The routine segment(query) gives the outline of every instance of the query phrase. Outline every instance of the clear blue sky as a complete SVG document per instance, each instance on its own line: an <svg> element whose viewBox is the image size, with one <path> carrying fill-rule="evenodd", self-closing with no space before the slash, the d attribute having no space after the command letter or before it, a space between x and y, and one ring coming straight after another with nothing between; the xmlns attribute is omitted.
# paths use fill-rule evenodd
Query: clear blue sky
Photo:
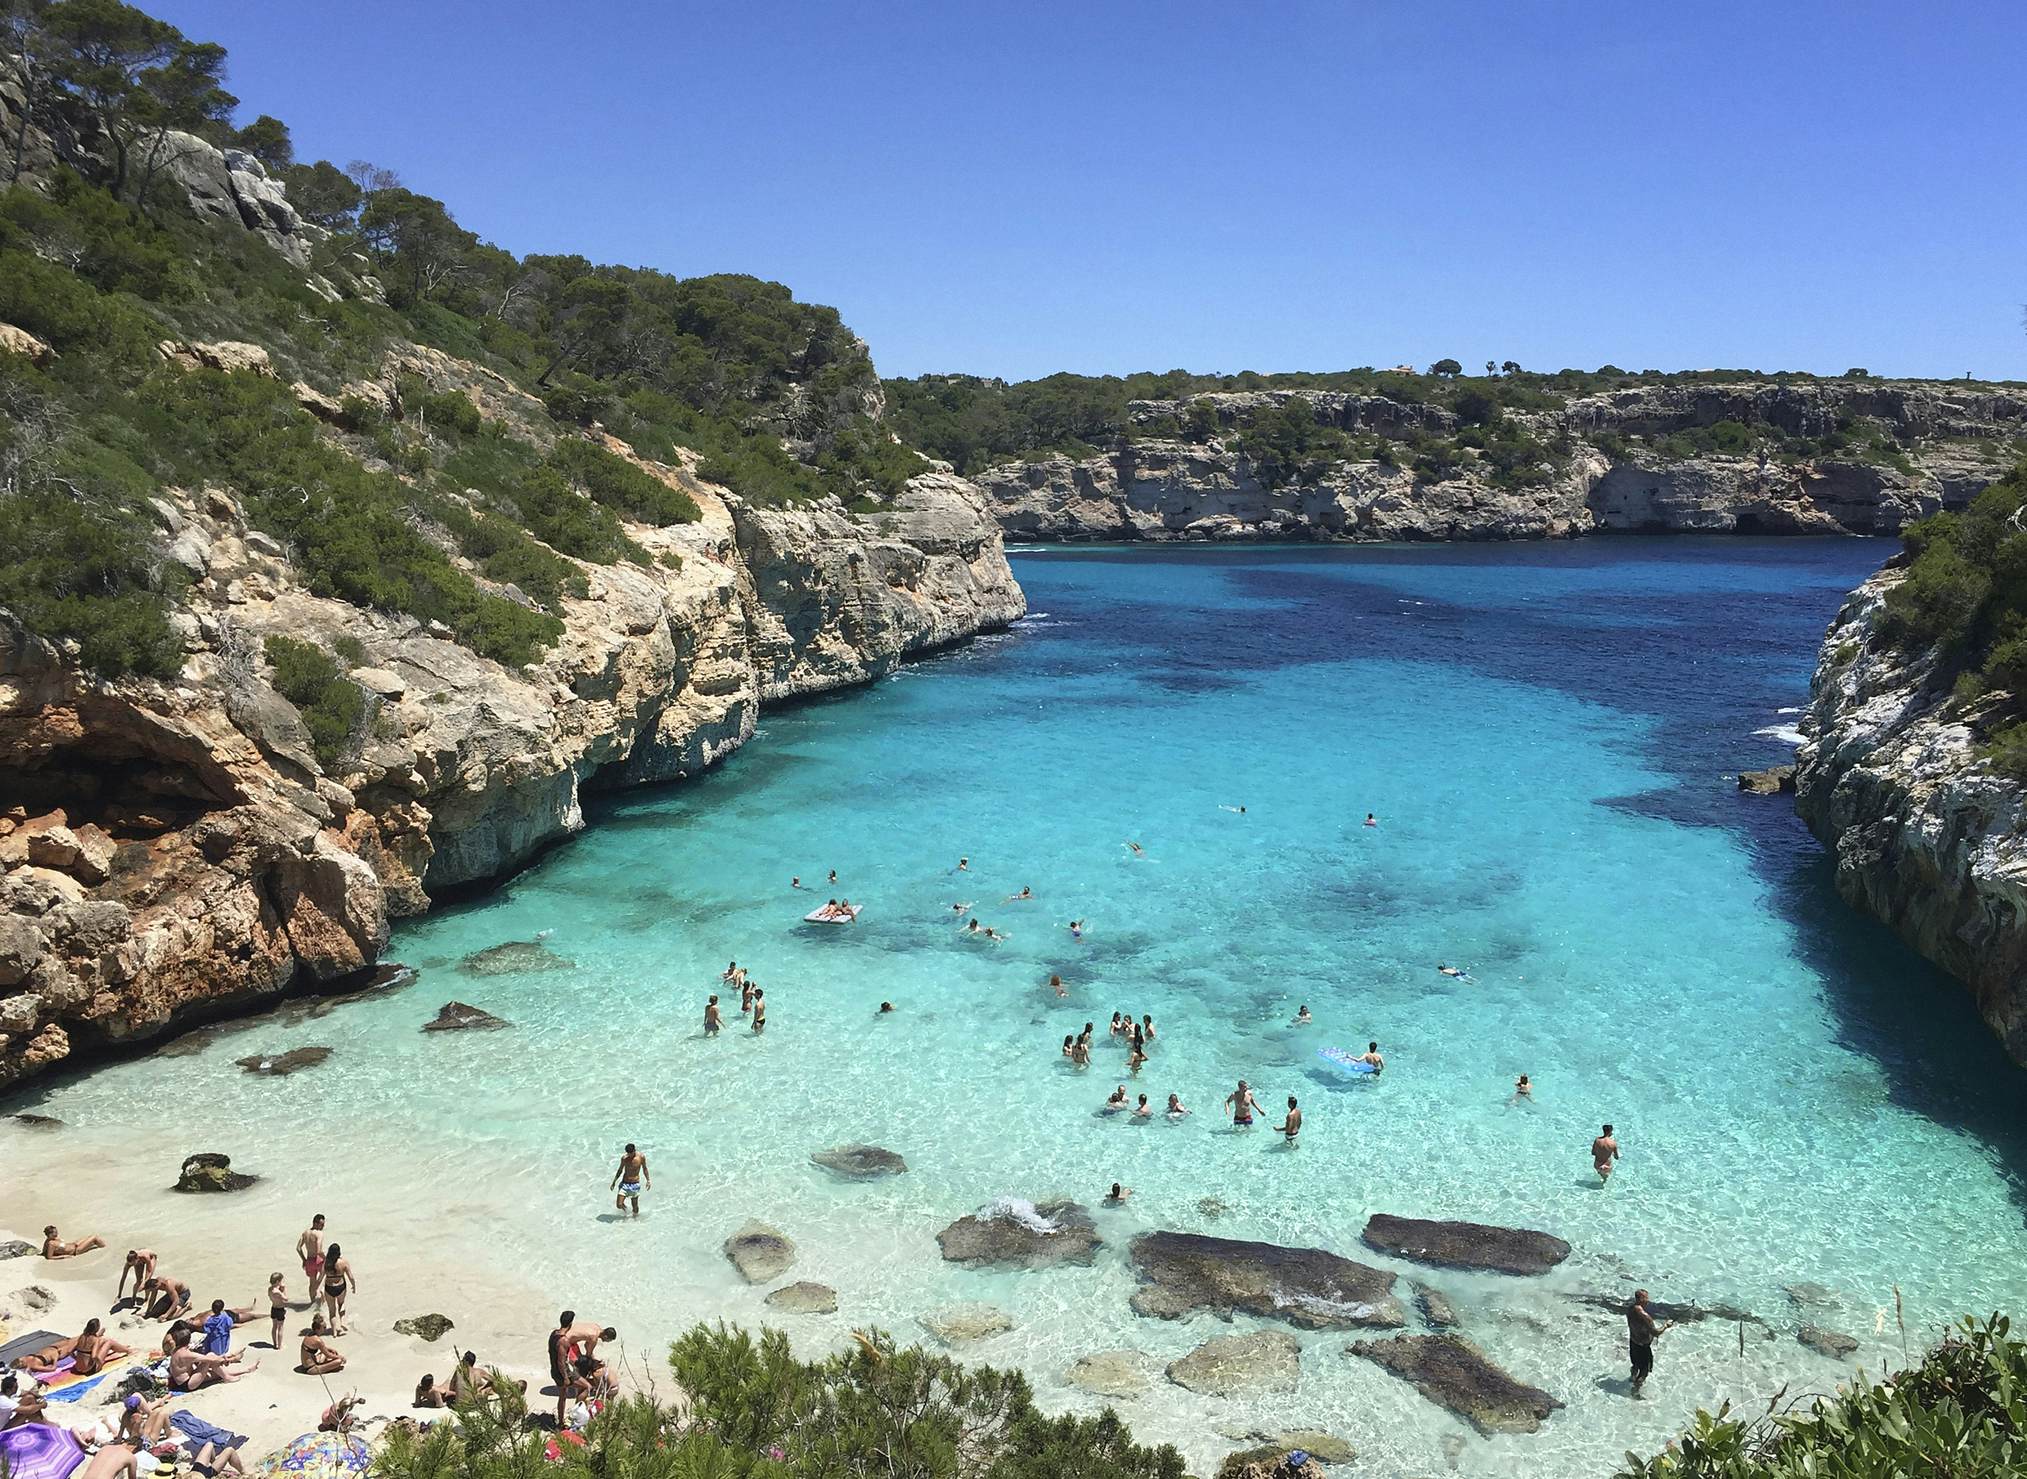
<svg viewBox="0 0 2027 1479"><path fill-rule="evenodd" d="M960 369L1023 378L1055 371L1305 369L1513 358L1530 367L1744 367L2027 378L2026 10L2013 1L1647 4L1345 0L1336 4L963 0L689 4L584 0L142 0L196 37L225 43L244 117L268 110L290 122L302 157L369 158L448 203L465 226L514 251L567 251L684 274L748 271L840 308L889 375Z"/></svg>

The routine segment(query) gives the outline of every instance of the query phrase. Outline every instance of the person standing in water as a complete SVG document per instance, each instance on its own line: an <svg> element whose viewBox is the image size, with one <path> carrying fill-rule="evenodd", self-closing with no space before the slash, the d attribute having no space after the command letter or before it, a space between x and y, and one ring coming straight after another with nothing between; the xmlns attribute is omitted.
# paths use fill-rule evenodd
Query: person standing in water
<svg viewBox="0 0 2027 1479"><path fill-rule="evenodd" d="M1595 1171L1599 1176L1601 1186L1607 1184L1621 1153L1614 1134L1614 1125L1606 1122L1602 1127L1602 1133L1594 1139L1591 1149Z"/></svg>
<svg viewBox="0 0 2027 1479"><path fill-rule="evenodd" d="M766 1023L766 1007L763 990L756 989L754 993L751 1026L751 1031L757 1035L764 1030Z"/></svg>
<svg viewBox="0 0 2027 1479"><path fill-rule="evenodd" d="M1532 1099L1532 1086L1529 1074L1522 1073L1517 1079L1515 1087L1515 1097Z"/></svg>
<svg viewBox="0 0 2027 1479"><path fill-rule="evenodd" d="M1283 1124L1276 1127L1277 1132L1284 1134L1286 1145L1291 1148L1295 1145L1302 1126L1302 1113L1299 1108L1297 1098L1291 1095L1287 1101L1287 1115Z"/></svg>
<svg viewBox="0 0 2027 1479"><path fill-rule="evenodd" d="M1658 1323L1648 1307L1649 1291L1638 1289L1626 1311L1630 1363L1631 1367L1630 1395L1635 1398L1643 1397L1644 1384L1653 1370L1653 1341L1671 1325Z"/></svg>
<svg viewBox="0 0 2027 1479"><path fill-rule="evenodd" d="M1375 1075L1384 1069L1384 1057L1379 1053L1377 1041L1369 1041L1368 1051L1358 1060L1371 1066Z"/></svg>
<svg viewBox="0 0 2027 1479"><path fill-rule="evenodd" d="M1264 1110L1258 1103L1246 1080L1240 1080L1234 1093L1228 1096L1223 1104L1231 1110L1234 1127L1245 1128L1251 1126L1256 1112L1264 1114Z"/></svg>
<svg viewBox="0 0 2027 1479"><path fill-rule="evenodd" d="M757 989L751 980L742 976L740 980L741 1000L741 1005L740 1009L743 1015L750 1012Z"/></svg>
<svg viewBox="0 0 2027 1479"><path fill-rule="evenodd" d="M703 1027L706 1035L715 1036L721 1030L722 1022L718 995L714 993L709 996L705 1010Z"/></svg>
<svg viewBox="0 0 2027 1479"><path fill-rule="evenodd" d="M616 1192L615 1209L625 1211L631 1203L631 1216L639 1217L639 1200L643 1189L651 1189L651 1178L646 1157L640 1153L634 1143L628 1142L615 1172L610 1189Z"/></svg>
<svg viewBox="0 0 2027 1479"><path fill-rule="evenodd" d="M1375 827L1378 825L1374 813L1368 812L1365 817L1363 825L1367 827Z"/></svg>

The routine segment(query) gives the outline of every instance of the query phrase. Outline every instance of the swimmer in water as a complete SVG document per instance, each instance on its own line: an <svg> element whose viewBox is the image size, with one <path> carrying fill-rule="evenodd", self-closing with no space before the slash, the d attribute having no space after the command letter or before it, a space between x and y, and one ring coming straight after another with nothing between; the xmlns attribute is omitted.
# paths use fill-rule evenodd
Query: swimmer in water
<svg viewBox="0 0 2027 1479"><path fill-rule="evenodd" d="M890 1001L882 1001L879 1006L878 1013L883 1014L893 1013L895 1009L893 1005Z"/></svg>
<svg viewBox="0 0 2027 1479"><path fill-rule="evenodd" d="M792 890L800 890L802 886L800 880L799 876L792 876L791 883Z"/></svg>
<svg viewBox="0 0 2027 1479"><path fill-rule="evenodd" d="M710 994L704 1014L704 1031L706 1035L717 1035L722 1025L718 994Z"/></svg>
<svg viewBox="0 0 2027 1479"><path fill-rule="evenodd" d="M1074 920L1069 922L1068 927L1073 939L1081 940L1083 931L1084 920Z"/></svg>
<svg viewBox="0 0 2027 1479"><path fill-rule="evenodd" d="M1166 1113L1171 1120L1179 1119L1191 1113L1181 1102L1178 1094L1172 1092L1168 1097Z"/></svg>
<svg viewBox="0 0 2027 1479"><path fill-rule="evenodd" d="M969 918L964 927L965 932L969 934L977 934L980 930L980 926L978 922L975 918Z"/></svg>
<svg viewBox="0 0 2027 1479"><path fill-rule="evenodd" d="M1080 1037L1074 1041L1071 1055L1073 1063L1080 1068L1088 1068L1090 1064L1090 1055L1088 1039Z"/></svg>
<svg viewBox="0 0 2027 1479"><path fill-rule="evenodd" d="M1290 1025L1310 1025L1313 1021L1310 1011L1305 1003L1299 1007L1298 1012Z"/></svg>
<svg viewBox="0 0 2027 1479"><path fill-rule="evenodd" d="M968 857L961 857L957 865L956 871L963 872L968 872Z"/></svg>
<svg viewBox="0 0 2027 1479"><path fill-rule="evenodd" d="M721 974L721 980L728 983L736 982L739 978L740 972L735 961L728 962L727 970Z"/></svg>
<svg viewBox="0 0 2027 1479"><path fill-rule="evenodd" d="M953 903L950 907L954 915L961 916L965 914L972 906L971 901Z"/></svg>
<svg viewBox="0 0 2027 1479"><path fill-rule="evenodd" d="M1152 1112L1148 1102L1148 1097L1144 1092L1139 1094L1136 1106L1133 1112L1135 1118L1147 1118L1151 1117Z"/></svg>
<svg viewBox="0 0 2027 1479"><path fill-rule="evenodd" d="M757 989L752 981L742 976L740 980L741 998L740 1010L743 1015L751 1011L754 996Z"/></svg>
<svg viewBox="0 0 2027 1479"><path fill-rule="evenodd" d="M1136 1042L1130 1050L1128 1062L1129 1073L1137 1076L1142 1065L1148 1060L1143 1048Z"/></svg>
<svg viewBox="0 0 2027 1479"><path fill-rule="evenodd" d="M1121 1183L1115 1181L1104 1199L1105 1203L1113 1205L1122 1205L1132 1194L1132 1189L1123 1187Z"/></svg>
<svg viewBox="0 0 2027 1479"><path fill-rule="evenodd" d="M1141 845L1134 841L1129 840L1124 843L1130 850L1135 858L1144 857L1144 850Z"/></svg>
<svg viewBox="0 0 2027 1479"><path fill-rule="evenodd" d="M1287 1101L1287 1115L1283 1124L1276 1127L1277 1132L1284 1133L1286 1145L1292 1148L1295 1144L1302 1125L1302 1113L1298 1106L1297 1097L1290 1095Z"/></svg>
<svg viewBox="0 0 2027 1479"><path fill-rule="evenodd" d="M1145 1041L1152 1041L1157 1034L1150 1014L1143 1014L1142 1021L1142 1036Z"/></svg>
<svg viewBox="0 0 2027 1479"><path fill-rule="evenodd" d="M1109 1031L1110 1035L1114 1037L1119 1036L1122 1030L1122 1014L1116 1011L1112 1015Z"/></svg>
<svg viewBox="0 0 2027 1479"><path fill-rule="evenodd" d="M1595 1171L1599 1177L1601 1186L1608 1183L1616 1162L1621 1153L1614 1134L1614 1125L1607 1123L1602 1126L1602 1133L1593 1141L1592 1150Z"/></svg>
<svg viewBox="0 0 2027 1479"><path fill-rule="evenodd" d="M1237 814L1245 814L1246 810L1245 806L1241 805L1236 806L1228 805L1221 805L1221 809Z"/></svg>
<svg viewBox="0 0 2027 1479"><path fill-rule="evenodd" d="M1104 1108L1108 1112L1114 1112L1126 1107L1128 1100L1127 1090L1124 1084L1120 1084L1105 1102Z"/></svg>
<svg viewBox="0 0 2027 1479"><path fill-rule="evenodd" d="M1063 1041L1061 1052L1062 1057L1074 1061L1076 1055L1075 1050L1075 1035L1066 1035Z"/></svg>
<svg viewBox="0 0 2027 1479"><path fill-rule="evenodd" d="M1515 1097L1532 1099L1532 1087L1529 1075L1524 1073L1518 1076L1515 1086Z"/></svg>
<svg viewBox="0 0 2027 1479"><path fill-rule="evenodd" d="M1008 937L992 927L985 927L982 931L983 936L997 943L1003 941Z"/></svg>
<svg viewBox="0 0 2027 1479"><path fill-rule="evenodd" d="M829 870L828 879L829 885L834 886L838 883L838 877L836 869Z"/></svg>
<svg viewBox="0 0 2027 1479"><path fill-rule="evenodd" d="M1006 897L1002 902L1031 901L1033 897L1031 887L1025 886L1015 895Z"/></svg>
<svg viewBox="0 0 2027 1479"><path fill-rule="evenodd" d="M1442 974L1449 977L1461 979L1468 977L1465 969L1452 966L1447 964L1439 963L1436 969Z"/></svg>
<svg viewBox="0 0 2027 1479"><path fill-rule="evenodd" d="M1366 815L1363 825L1367 827L1375 827L1378 825L1374 814L1369 812Z"/></svg>
<svg viewBox="0 0 2027 1479"><path fill-rule="evenodd" d="M1371 1065L1375 1074L1384 1069L1384 1060L1378 1049L1377 1041L1370 1041L1367 1052L1361 1056L1360 1061Z"/></svg>
<svg viewBox="0 0 2027 1479"><path fill-rule="evenodd" d="M1067 989L1059 974L1051 974L1049 984L1057 997L1062 998L1067 996Z"/></svg>

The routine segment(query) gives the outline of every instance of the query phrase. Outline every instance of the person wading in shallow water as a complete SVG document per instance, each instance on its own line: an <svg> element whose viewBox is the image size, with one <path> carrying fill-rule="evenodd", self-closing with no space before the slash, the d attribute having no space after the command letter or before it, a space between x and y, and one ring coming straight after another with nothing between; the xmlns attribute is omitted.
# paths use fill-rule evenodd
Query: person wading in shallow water
<svg viewBox="0 0 2027 1479"><path fill-rule="evenodd" d="M625 1211L631 1203L631 1215L637 1218L639 1214L639 1199L643 1189L652 1189L647 1157L639 1153L635 1144L628 1142L610 1187L616 1194L615 1209Z"/></svg>
<svg viewBox="0 0 2027 1479"><path fill-rule="evenodd" d="M1600 1179L1601 1186L1608 1183L1616 1162L1622 1152L1614 1136L1614 1125L1607 1123L1602 1126L1602 1133L1594 1140L1591 1150L1595 1169Z"/></svg>
<svg viewBox="0 0 2027 1479"><path fill-rule="evenodd" d="M1649 1297L1648 1291L1641 1289L1636 1291L1626 1311L1631 1372L1631 1396L1638 1398L1643 1395L1644 1384L1653 1370L1653 1341L1671 1325L1658 1323L1647 1306Z"/></svg>

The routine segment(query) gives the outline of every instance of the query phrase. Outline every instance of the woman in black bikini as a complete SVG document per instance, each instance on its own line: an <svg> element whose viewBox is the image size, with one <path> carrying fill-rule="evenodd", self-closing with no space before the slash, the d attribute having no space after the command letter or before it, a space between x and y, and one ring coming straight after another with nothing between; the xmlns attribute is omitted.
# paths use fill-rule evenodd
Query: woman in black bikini
<svg viewBox="0 0 2027 1479"><path fill-rule="evenodd" d="M343 1258L340 1245L333 1243L327 1247L324 1271L324 1291L331 1314L331 1335L345 1334L345 1301L348 1290L355 1291L356 1285L348 1261Z"/></svg>

